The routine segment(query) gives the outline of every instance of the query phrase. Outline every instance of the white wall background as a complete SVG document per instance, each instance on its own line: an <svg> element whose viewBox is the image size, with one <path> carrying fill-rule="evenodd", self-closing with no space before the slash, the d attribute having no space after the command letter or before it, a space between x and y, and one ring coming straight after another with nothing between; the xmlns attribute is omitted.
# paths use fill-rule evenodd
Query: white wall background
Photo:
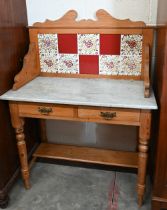
<svg viewBox="0 0 167 210"><path fill-rule="evenodd" d="M115 17L121 19L129 18L132 20L139 20L143 21L149 25L155 25L157 17L157 0L26 0L27 4L28 23L31 25L35 22L42 22L46 20L44 19L49 19L54 20L60 17L65 14L68 10L73 9L77 10L79 15L78 19L84 19L82 18L89 19L87 18L95 19L95 12L99 9L104 9L106 10Z"/></svg>

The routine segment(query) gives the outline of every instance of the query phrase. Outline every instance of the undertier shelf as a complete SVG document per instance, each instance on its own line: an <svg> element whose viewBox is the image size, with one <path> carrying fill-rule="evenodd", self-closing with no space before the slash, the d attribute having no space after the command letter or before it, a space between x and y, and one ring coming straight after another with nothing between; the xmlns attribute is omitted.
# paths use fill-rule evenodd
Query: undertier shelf
<svg viewBox="0 0 167 210"><path fill-rule="evenodd" d="M35 157L51 158L52 159L67 160L81 162L92 163L108 165L115 166L125 167L134 168L138 168L138 153L136 152L127 152L99 149L87 147L83 147L66 145L53 144L45 143L41 143L33 155Z"/></svg>

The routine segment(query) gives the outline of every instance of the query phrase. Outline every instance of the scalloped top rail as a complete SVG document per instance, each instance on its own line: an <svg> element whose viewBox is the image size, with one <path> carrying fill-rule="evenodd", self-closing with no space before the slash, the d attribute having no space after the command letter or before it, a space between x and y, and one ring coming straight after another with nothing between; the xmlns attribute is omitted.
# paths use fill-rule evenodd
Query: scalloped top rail
<svg viewBox="0 0 167 210"><path fill-rule="evenodd" d="M146 24L144 22L140 21L132 21L128 19L123 20L117 19L113 17L106 11L102 9L101 9L96 12L96 14L97 20L89 20L91 19L85 20L86 19L77 21L78 14L75 10L71 10L67 12L64 16L59 19L54 21L48 20L42 23L41 22L37 22L33 24L33 27L39 28L54 28L52 27L61 28L101 28L136 28L140 27L145 28L146 26Z"/></svg>

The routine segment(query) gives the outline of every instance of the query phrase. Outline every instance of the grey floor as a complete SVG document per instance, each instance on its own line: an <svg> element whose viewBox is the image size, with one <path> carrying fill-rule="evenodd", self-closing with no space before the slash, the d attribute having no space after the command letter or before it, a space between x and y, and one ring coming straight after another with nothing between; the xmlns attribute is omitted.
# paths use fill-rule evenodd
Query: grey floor
<svg viewBox="0 0 167 210"><path fill-rule="evenodd" d="M136 183L136 175L134 174L120 172L116 172L108 170L93 169L80 167L76 167L36 162L31 171L31 180L32 188L29 190L25 190L21 179L18 180L10 194L10 201L9 206L6 210L118 210L137 210L138 208L137 204ZM145 197L145 201L141 209L142 210L150 210L150 188L148 185L147 190Z"/></svg>

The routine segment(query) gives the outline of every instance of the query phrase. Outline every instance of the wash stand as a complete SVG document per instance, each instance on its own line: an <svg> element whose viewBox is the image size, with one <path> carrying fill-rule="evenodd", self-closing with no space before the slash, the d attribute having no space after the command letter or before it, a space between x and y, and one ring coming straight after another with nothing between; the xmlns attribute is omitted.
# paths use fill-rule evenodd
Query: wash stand
<svg viewBox="0 0 167 210"><path fill-rule="evenodd" d="M135 152L116 151L93 148L45 143L41 143L32 156L38 157L58 159L101 164L138 169L137 189L139 206L142 205L145 188L148 153L151 123L151 110L157 109L157 105L150 84L150 62L153 38L153 30L149 28L142 22L133 22L129 20L119 20L112 17L105 10L98 10L96 14L98 20L83 20L77 21L77 13L71 10L58 20L54 21L47 20L43 23L36 23L29 28L30 40L29 51L24 60L24 64L22 70L15 78L13 88L0 97L0 99L8 100L10 108L12 124L15 130L23 180L26 188L30 188L29 167L27 159L27 154L24 131L24 118L28 117L32 118L47 119L66 120L86 122L92 122L108 124L138 126L139 130L138 150Z"/></svg>

